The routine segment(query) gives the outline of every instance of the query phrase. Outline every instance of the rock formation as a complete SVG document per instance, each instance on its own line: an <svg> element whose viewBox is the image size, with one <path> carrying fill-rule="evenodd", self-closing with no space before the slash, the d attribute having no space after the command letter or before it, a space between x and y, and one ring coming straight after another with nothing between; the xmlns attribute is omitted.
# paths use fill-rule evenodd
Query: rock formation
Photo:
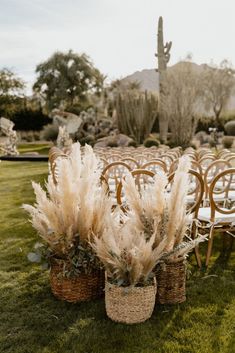
<svg viewBox="0 0 235 353"><path fill-rule="evenodd" d="M8 119L1 117L0 120L0 129L4 134L6 137L6 141L2 144L0 146L0 150L2 150L4 154L4 155L13 156L19 155L19 153L17 150L17 145L16 147L17 141L17 135L16 131L13 130L14 124L13 122Z"/></svg>

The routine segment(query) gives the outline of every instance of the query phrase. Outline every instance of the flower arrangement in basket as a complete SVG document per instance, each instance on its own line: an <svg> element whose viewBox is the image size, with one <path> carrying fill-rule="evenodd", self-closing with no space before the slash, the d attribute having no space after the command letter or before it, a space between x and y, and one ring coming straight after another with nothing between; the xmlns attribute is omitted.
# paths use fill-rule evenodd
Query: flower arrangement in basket
<svg viewBox="0 0 235 353"><path fill-rule="evenodd" d="M178 168L175 174L172 187L168 191L168 178L164 173L160 173L154 176L153 183L149 184L140 194L137 189L133 178L130 174L123 182L128 208L127 212L128 222L132 224L132 228L136 228L136 233L143 234L145 239L153 238L153 251L159 247L163 240L165 245L162 256L156 267L155 271L157 282L157 299L159 303L171 304L185 301L185 287L186 273L185 260L189 252L202 241L206 240L206 236L199 236L192 240L187 234L192 221L186 210L187 200L187 194L189 186L189 179L188 172L190 165L190 161L188 157L182 157L179 162Z"/></svg>
<svg viewBox="0 0 235 353"><path fill-rule="evenodd" d="M81 155L80 145L77 143L72 145L71 151L67 158L60 158L56 161L57 171L57 184L54 183L52 176L49 176L45 192L39 184L33 183L33 187L36 197L36 202L34 206L28 205L23 205L23 207L31 216L31 222L33 226L38 232L43 241L43 246L37 246L36 253L42 248L50 265L50 281L53 294L58 298L72 302L87 300L100 296L103 292L104 280L104 272L101 268L101 264L95 255L90 244L91 238L91 234L94 233L99 237L103 232L107 219L111 214L111 202L108 197L105 189L101 187L100 182L101 171L99 166L99 162L90 146L85 147L83 155ZM31 253L28 257L35 258L35 253Z"/></svg>
<svg viewBox="0 0 235 353"><path fill-rule="evenodd" d="M113 219L103 233L102 237L94 236L94 241L92 245L96 253L103 264L106 271L105 298L105 304L108 317L114 321L129 324L143 322L151 317L155 305L156 289L156 280L153 271L156 264L161 257L165 244L165 240L162 240L160 244L153 250L154 239L154 235L146 239L141 232L136 232L136 228L130 222L116 221Z"/></svg>

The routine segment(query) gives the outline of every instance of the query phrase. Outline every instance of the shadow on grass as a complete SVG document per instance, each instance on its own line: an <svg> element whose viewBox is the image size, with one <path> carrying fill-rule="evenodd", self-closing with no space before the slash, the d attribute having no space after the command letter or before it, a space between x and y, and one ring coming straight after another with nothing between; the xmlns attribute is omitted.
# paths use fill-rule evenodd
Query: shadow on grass
<svg viewBox="0 0 235 353"><path fill-rule="evenodd" d="M28 272L14 272L5 277L1 278L2 285L0 291L0 295L2 299L1 328L1 346L4 352L18 353L37 352L43 353L52 352L96 353L137 352L205 352L201 349L207 347L206 352L216 352L215 348L219 346L218 337L219 329L225 312L235 294L235 285L228 291L223 291L223 297L214 294L223 290L223 282L211 277L206 280L198 274L189 281L187 302L177 306L156 306L152 318L143 324L128 326L115 323L106 318L104 300L99 300L87 303L73 304L62 302L54 298L50 292L48 277L48 272L43 273L35 268ZM207 330L210 323L213 327L211 337Z"/></svg>

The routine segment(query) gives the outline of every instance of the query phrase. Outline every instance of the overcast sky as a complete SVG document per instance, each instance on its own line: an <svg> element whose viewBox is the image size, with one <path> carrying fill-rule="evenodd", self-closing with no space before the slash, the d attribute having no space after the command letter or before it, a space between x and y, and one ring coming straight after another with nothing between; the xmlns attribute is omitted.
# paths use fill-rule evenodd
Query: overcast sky
<svg viewBox="0 0 235 353"><path fill-rule="evenodd" d="M149 68L155 68L156 62L154 55L156 48L157 21L161 14L164 20L164 40L173 42L170 65L174 64L189 53L193 53L193 60L197 63L208 63L212 60L217 63L226 58L235 64L235 0L92 0L0 0L0 68L7 67L13 70L31 85L35 78L34 72L36 65L46 59L57 50L64 51L71 49L78 53L84 52L89 55L97 68L111 79L123 77L136 71Z"/></svg>

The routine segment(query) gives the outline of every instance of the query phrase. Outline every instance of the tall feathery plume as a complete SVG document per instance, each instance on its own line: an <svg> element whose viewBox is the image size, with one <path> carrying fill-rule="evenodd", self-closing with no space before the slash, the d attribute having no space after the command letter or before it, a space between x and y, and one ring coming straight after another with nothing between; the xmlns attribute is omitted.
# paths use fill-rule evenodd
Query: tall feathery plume
<svg viewBox="0 0 235 353"><path fill-rule="evenodd" d="M77 143L72 146L70 155L66 158L61 158L56 160L57 170L57 183L54 184L53 179L49 176L46 186L45 192L40 185L35 183L32 183L36 197L36 203L32 206L23 204L23 208L30 214L32 224L42 238L57 255L68 254L71 248L76 242L79 236L80 241L87 244L92 230L100 234L103 232L106 220L111 213L111 202L108 198L105 191L100 186L100 177L101 171L97 168L98 162L91 147L86 146L83 158L81 156L80 145Z"/></svg>
<svg viewBox="0 0 235 353"><path fill-rule="evenodd" d="M139 231L143 231L143 226L142 222L141 217L143 213L143 206L141 198L139 192L136 187L135 180L131 174L130 172L123 181L122 181L126 199L126 203L128 204L128 209L127 214L129 218L129 222L131 222L135 223L136 227Z"/></svg>
<svg viewBox="0 0 235 353"><path fill-rule="evenodd" d="M133 286L137 284L144 284L149 280L151 273L157 262L160 261L166 243L162 243L158 249L153 250L154 237L152 236L148 241L144 238L142 233L138 232L129 222L123 226L116 224L116 226L111 232L109 228L106 228L101 238L94 236L94 241L91 245L104 265L108 275L116 284L124 286Z"/></svg>
<svg viewBox="0 0 235 353"><path fill-rule="evenodd" d="M175 238L176 234L180 227L182 228L182 222L184 222L185 214L186 213L187 195L189 186L189 182L188 171L190 167L190 160L188 156L184 156L180 158L177 170L176 170L172 187L168 203L168 213L169 219L166 232L167 230L168 243L165 251L171 251L175 244Z"/></svg>

